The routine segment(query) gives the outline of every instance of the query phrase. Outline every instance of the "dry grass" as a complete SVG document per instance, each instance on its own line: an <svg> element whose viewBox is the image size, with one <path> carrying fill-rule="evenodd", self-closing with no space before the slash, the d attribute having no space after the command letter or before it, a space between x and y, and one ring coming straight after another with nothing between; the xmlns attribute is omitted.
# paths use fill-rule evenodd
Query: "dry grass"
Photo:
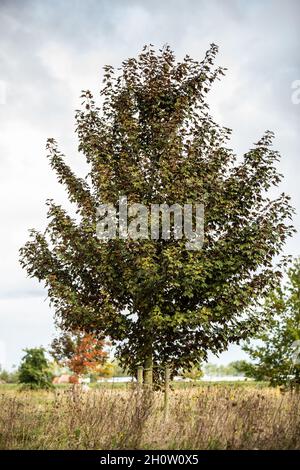
<svg viewBox="0 0 300 470"><path fill-rule="evenodd" d="M276 389L246 387L200 386L191 389L171 391L169 415L165 420L163 410L163 393L157 392L151 394L131 389L101 390L93 390L74 399L69 389L52 392L20 392L12 390L0 393L0 449L300 449L300 421L299 394L282 394Z"/></svg>

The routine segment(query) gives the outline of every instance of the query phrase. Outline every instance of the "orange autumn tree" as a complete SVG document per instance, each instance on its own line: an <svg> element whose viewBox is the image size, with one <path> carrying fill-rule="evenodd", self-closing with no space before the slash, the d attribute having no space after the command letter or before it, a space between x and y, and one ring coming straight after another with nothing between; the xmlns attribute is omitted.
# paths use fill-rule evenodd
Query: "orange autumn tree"
<svg viewBox="0 0 300 470"><path fill-rule="evenodd" d="M103 340L99 340L87 333L79 342L75 350L74 354L69 360L67 365L78 376L99 368L99 366L103 365L107 358L108 354L103 348L105 344Z"/></svg>
<svg viewBox="0 0 300 470"><path fill-rule="evenodd" d="M76 378L74 381L78 381L78 377L89 372L98 372L100 375L102 369L105 365L109 356L108 352L104 350L104 347L109 345L109 343L97 338L91 334L81 333L74 334L64 334L54 340L51 345L51 354L58 363L66 365L74 374Z"/></svg>

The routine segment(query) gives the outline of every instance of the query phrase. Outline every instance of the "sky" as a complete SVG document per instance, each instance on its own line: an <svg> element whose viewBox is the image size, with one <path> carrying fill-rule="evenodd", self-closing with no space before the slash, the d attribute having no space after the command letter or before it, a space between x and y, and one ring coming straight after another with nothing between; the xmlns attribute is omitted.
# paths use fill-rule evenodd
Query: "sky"
<svg viewBox="0 0 300 470"><path fill-rule="evenodd" d="M51 198L68 208L68 202L64 191L49 168L45 148L47 137L54 137L74 170L80 174L87 169L77 150L77 141L74 132L74 112L80 105L80 92L89 88L98 99L102 78L102 68L106 63L118 67L125 58L137 56L144 44L152 44L158 48L168 43L180 61L186 53L200 61L212 41L220 47L216 65L227 67L226 76L212 88L209 98L211 113L217 122L233 129L231 146L238 155L245 153L268 128L276 133L275 146L282 156L279 168L285 177L280 189L289 193L297 212L294 221L295 227L300 230L300 191L299 187L300 161L299 153L300 107L300 93L295 97L300 78L300 1L263 0L259 1L235 0L163 0L117 0L111 1L97 0L0 0L0 221L0 364L9 369L20 361L25 347L48 346L55 334L53 312L49 306L46 292L36 280L28 279L18 263L18 249L27 241L29 228L43 229L46 225L46 199ZM245 357L239 346L232 346L218 358L210 357L213 362L224 363ZM286 245L285 254L300 255L298 233Z"/></svg>

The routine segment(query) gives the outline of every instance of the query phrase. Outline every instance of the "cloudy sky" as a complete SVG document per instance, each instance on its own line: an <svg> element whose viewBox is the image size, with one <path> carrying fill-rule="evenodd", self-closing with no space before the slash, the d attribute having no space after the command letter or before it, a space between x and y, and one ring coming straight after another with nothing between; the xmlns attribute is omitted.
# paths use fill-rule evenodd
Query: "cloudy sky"
<svg viewBox="0 0 300 470"><path fill-rule="evenodd" d="M45 228L45 200L50 197L68 207L64 192L49 169L45 151L46 137L56 138L72 166L79 172L83 171L84 165L77 153L77 144L74 132L74 111L80 104L79 96L82 89L90 89L97 96L100 90L103 64L120 65L121 61L140 52L143 45L151 43L158 47L168 42L180 60L186 53L201 60L211 41L221 46L217 64L228 67L226 77L213 88L210 98L211 110L216 121L233 129L232 148L240 154L248 150L267 128L276 133L275 145L282 155L280 170L284 175L283 190L289 192L297 209L295 220L296 229L300 229L300 191L299 187L300 159L299 151L300 105L292 102L293 83L300 78L300 2L296 0L252 0L201 1L197 0L64 0L0 0L0 192L1 202L0 263L0 362L9 368L19 362L23 348L49 344L54 333L53 313L49 307L45 290L34 280L27 279L18 262L18 250L28 237L28 228ZM243 357L239 347L233 347L218 360L224 362ZM297 234L286 246L286 252L295 255L300 254Z"/></svg>

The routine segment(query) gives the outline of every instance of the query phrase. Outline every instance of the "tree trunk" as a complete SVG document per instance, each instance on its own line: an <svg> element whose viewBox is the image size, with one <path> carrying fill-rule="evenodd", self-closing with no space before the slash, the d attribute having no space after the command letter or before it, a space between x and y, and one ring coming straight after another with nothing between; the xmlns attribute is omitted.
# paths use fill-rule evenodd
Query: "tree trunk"
<svg viewBox="0 0 300 470"><path fill-rule="evenodd" d="M143 366L138 366L137 371L137 382L139 386L142 386L143 384Z"/></svg>
<svg viewBox="0 0 300 470"><path fill-rule="evenodd" d="M153 363L152 352L145 357L144 364L144 384L150 388L152 388L153 382Z"/></svg>
<svg viewBox="0 0 300 470"><path fill-rule="evenodd" d="M169 400L170 382L170 377L171 373L170 368L171 367L167 366L165 368L165 381L164 400L164 417L165 419L168 417L169 405Z"/></svg>

